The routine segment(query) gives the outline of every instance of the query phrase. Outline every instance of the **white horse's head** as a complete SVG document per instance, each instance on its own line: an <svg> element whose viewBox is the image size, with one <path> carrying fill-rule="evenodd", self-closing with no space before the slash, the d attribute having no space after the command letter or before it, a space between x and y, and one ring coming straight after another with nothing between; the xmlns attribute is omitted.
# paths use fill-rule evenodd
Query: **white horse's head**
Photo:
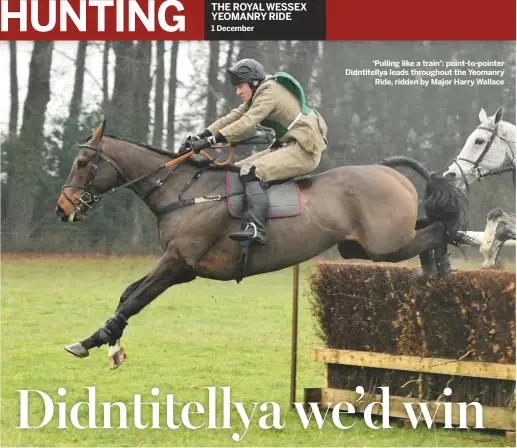
<svg viewBox="0 0 517 448"><path fill-rule="evenodd" d="M501 120L503 115L503 109L501 106L493 116L488 117L483 107L479 114L480 124L470 135L460 153L444 174L445 178L450 180L458 187L464 190L474 181L480 179L490 173L496 172L507 166L515 166L514 152L515 148L515 126Z"/></svg>

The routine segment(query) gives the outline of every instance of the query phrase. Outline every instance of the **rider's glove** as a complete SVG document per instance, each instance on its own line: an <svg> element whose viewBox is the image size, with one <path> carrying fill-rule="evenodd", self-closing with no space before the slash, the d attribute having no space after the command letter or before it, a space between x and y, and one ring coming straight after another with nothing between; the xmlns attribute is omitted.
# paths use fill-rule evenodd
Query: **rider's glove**
<svg viewBox="0 0 517 448"><path fill-rule="evenodd" d="M197 155L201 150L206 149L210 147L216 143L215 136L211 136L206 138L197 140L191 143L191 147L193 152Z"/></svg>
<svg viewBox="0 0 517 448"><path fill-rule="evenodd" d="M179 150L179 154L181 155L189 151L192 146L192 143L200 139L198 136L188 136L184 143L180 146Z"/></svg>
<svg viewBox="0 0 517 448"><path fill-rule="evenodd" d="M198 140L207 138L208 137L212 136L212 132L207 129L201 133L194 136L188 136L184 143L180 146L179 153L181 155L185 153L192 148L192 143Z"/></svg>

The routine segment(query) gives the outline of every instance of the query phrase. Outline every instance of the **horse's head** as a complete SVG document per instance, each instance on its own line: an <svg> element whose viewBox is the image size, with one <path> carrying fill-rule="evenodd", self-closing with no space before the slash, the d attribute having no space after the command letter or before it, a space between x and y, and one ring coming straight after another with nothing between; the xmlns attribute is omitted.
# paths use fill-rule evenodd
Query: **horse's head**
<svg viewBox="0 0 517 448"><path fill-rule="evenodd" d="M489 118L483 108L479 112L480 125L469 135L459 155L455 158L453 163L444 174L445 178L453 182L455 186L464 190L475 180L479 179L492 172L501 168L505 163L507 156L508 144L502 136L500 126L504 108L500 107L494 115Z"/></svg>
<svg viewBox="0 0 517 448"><path fill-rule="evenodd" d="M62 221L74 222L83 220L87 212L98 199L98 195L106 192L115 186L118 178L118 173L111 160L106 157L103 152L103 139L106 121L98 127L86 144L79 145L80 151L75 159L66 183L63 187L55 210Z"/></svg>

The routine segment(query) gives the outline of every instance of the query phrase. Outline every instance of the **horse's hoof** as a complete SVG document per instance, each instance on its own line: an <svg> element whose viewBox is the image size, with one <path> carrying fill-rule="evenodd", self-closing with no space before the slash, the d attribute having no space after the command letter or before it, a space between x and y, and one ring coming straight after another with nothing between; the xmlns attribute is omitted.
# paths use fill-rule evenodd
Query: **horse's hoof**
<svg viewBox="0 0 517 448"><path fill-rule="evenodd" d="M118 343L112 347L110 345L109 350L108 358L109 362L110 370L114 370L118 368L127 358L124 350Z"/></svg>
<svg viewBox="0 0 517 448"><path fill-rule="evenodd" d="M503 265L501 261L500 263L500 260L495 261L491 260L487 260L483 263L482 268L486 270L503 269Z"/></svg>
<svg viewBox="0 0 517 448"><path fill-rule="evenodd" d="M424 269L421 267L417 268L416 268L413 274L413 278L417 279L418 280L428 280L432 277L436 275L436 270L432 270Z"/></svg>
<svg viewBox="0 0 517 448"><path fill-rule="evenodd" d="M80 358L84 358L89 356L89 354L88 350L84 348L81 344L82 343L76 343L65 347L65 350L75 356Z"/></svg>

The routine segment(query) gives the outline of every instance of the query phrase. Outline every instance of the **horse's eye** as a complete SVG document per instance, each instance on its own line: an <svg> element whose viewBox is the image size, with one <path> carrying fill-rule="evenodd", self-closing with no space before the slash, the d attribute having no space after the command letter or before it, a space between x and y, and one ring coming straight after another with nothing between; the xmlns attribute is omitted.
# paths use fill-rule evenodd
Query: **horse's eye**
<svg viewBox="0 0 517 448"><path fill-rule="evenodd" d="M78 160L77 163L78 168L83 168L87 166L88 162L84 160Z"/></svg>
<svg viewBox="0 0 517 448"><path fill-rule="evenodd" d="M475 144L482 144L486 141L485 140L481 138L478 138L475 140Z"/></svg>

